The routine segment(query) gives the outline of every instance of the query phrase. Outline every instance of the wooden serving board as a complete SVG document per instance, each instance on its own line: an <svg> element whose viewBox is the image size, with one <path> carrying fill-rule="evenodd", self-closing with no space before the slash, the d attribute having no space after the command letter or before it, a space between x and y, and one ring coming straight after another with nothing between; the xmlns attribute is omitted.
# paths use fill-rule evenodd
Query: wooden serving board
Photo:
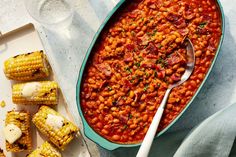
<svg viewBox="0 0 236 157"><path fill-rule="evenodd" d="M44 50L43 46L36 30L35 29L33 24L28 24L24 26L1 35L0 38L0 102L5 100L6 106L4 107L0 107L0 146L3 150L5 155L8 157L24 157L31 152L16 153L6 152L5 145L5 140L2 133L2 130L5 123L5 118L7 111L14 110L12 109L19 110L27 110L31 112L31 116L36 112L39 106L23 106L15 105L12 101L11 97L12 93L12 86L15 82L7 79L4 74L3 69L3 65L4 61L10 57L20 54L34 51L39 50ZM83 138L81 136L75 138L67 147L62 153L64 157L89 157L90 155L84 142ZM59 96L59 102L55 109L69 119L72 121L74 120L68 111L68 106L63 96L63 91L60 91ZM32 122L31 124L31 128L33 143L33 150L42 144L46 139L43 135L38 132ZM51 77L47 80L53 80L57 81L57 77L61 76L54 76L52 68Z"/></svg>

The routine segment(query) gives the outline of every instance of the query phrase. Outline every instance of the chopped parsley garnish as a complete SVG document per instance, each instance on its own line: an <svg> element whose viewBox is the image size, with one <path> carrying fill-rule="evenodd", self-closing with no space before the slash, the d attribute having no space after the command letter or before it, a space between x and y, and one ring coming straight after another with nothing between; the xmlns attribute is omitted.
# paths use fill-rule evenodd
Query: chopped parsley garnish
<svg viewBox="0 0 236 157"><path fill-rule="evenodd" d="M154 72L154 77L157 77L157 71Z"/></svg>
<svg viewBox="0 0 236 157"><path fill-rule="evenodd" d="M150 86L146 85L143 90L146 91L147 91L147 90L149 87Z"/></svg>
<svg viewBox="0 0 236 157"><path fill-rule="evenodd" d="M132 71L129 67L125 67L125 69L128 73L132 73Z"/></svg>
<svg viewBox="0 0 236 157"><path fill-rule="evenodd" d="M147 48L148 45L144 45L143 49L144 47L144 49Z"/></svg>
<svg viewBox="0 0 236 157"><path fill-rule="evenodd" d="M160 58L159 58L156 63L159 64L161 64L162 67L166 67L168 64L164 59Z"/></svg>
<svg viewBox="0 0 236 157"><path fill-rule="evenodd" d="M157 84L158 88L162 85L160 83Z"/></svg>
<svg viewBox="0 0 236 157"><path fill-rule="evenodd" d="M144 18L141 18L142 21L144 21Z"/></svg>
<svg viewBox="0 0 236 157"><path fill-rule="evenodd" d="M123 126L123 130L127 129L128 127L129 126L125 125Z"/></svg>
<svg viewBox="0 0 236 157"><path fill-rule="evenodd" d="M138 57L140 60L140 61L144 60L142 56L138 56Z"/></svg>
<svg viewBox="0 0 236 157"><path fill-rule="evenodd" d="M128 118L131 119L133 117L132 114L129 114Z"/></svg>
<svg viewBox="0 0 236 157"><path fill-rule="evenodd" d="M140 63L138 62L134 63L135 66L140 67Z"/></svg>
<svg viewBox="0 0 236 157"><path fill-rule="evenodd" d="M208 23L209 22L201 22L199 25L200 28L204 28Z"/></svg>
<svg viewBox="0 0 236 157"><path fill-rule="evenodd" d="M145 33L149 36L153 35L149 32Z"/></svg>
<svg viewBox="0 0 236 157"><path fill-rule="evenodd" d="M158 46L159 50L162 46L160 43Z"/></svg>
<svg viewBox="0 0 236 157"><path fill-rule="evenodd" d="M107 89L110 91L112 91L112 87L108 86L107 85Z"/></svg>
<svg viewBox="0 0 236 157"><path fill-rule="evenodd" d="M155 36L157 31L158 30L154 30L152 36Z"/></svg>
<svg viewBox="0 0 236 157"><path fill-rule="evenodd" d="M154 18L155 17L150 17L150 20L153 20Z"/></svg>
<svg viewBox="0 0 236 157"><path fill-rule="evenodd" d="M117 104L117 101L112 101L112 104L115 105Z"/></svg>
<svg viewBox="0 0 236 157"><path fill-rule="evenodd" d="M131 35L134 36L135 36L135 32L133 31L131 31Z"/></svg>

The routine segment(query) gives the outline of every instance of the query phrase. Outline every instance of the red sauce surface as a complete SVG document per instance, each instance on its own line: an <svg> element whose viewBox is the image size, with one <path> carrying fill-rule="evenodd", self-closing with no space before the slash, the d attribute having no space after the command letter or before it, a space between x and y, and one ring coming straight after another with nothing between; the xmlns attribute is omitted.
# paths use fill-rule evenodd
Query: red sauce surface
<svg viewBox="0 0 236 157"><path fill-rule="evenodd" d="M187 36L194 44L196 61L194 71L189 80L180 86L173 89L169 97L158 131L162 130L174 120L186 106L191 99L203 80L215 56L221 35L221 23L220 12L214 0L142 0L126 1L122 10L115 15L115 19L105 28L92 53L93 55L84 74L81 92L81 105L84 116L88 123L98 134L111 141L117 143L136 143L141 141L144 137L146 133L154 115L157 110L169 84L179 81L185 70L186 56L186 47L183 42Z"/></svg>

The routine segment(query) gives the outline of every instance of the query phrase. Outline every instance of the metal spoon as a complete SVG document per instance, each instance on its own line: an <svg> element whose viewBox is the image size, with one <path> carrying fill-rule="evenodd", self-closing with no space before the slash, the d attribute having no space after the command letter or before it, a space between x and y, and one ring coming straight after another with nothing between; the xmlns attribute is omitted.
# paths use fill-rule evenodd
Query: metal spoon
<svg viewBox="0 0 236 157"><path fill-rule="evenodd" d="M187 45L186 50L187 48L187 61L185 73L182 75L181 80L169 86L159 107L155 115L149 128L147 132L136 156L137 157L147 157L149 153L153 140L159 125L159 123L161 119L169 95L171 91L174 87L178 86L187 80L190 76L194 68L195 62L195 57L193 45L190 39L186 38Z"/></svg>

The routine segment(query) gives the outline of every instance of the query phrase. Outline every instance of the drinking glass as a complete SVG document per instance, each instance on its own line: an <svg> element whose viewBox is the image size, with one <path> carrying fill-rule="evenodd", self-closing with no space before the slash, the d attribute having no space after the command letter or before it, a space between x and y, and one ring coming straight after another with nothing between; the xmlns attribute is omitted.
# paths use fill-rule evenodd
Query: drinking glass
<svg viewBox="0 0 236 157"><path fill-rule="evenodd" d="M25 6L29 14L37 21L46 27L50 29L51 29L63 28L68 26L71 24L74 12L73 4L73 0L25 0Z"/></svg>

